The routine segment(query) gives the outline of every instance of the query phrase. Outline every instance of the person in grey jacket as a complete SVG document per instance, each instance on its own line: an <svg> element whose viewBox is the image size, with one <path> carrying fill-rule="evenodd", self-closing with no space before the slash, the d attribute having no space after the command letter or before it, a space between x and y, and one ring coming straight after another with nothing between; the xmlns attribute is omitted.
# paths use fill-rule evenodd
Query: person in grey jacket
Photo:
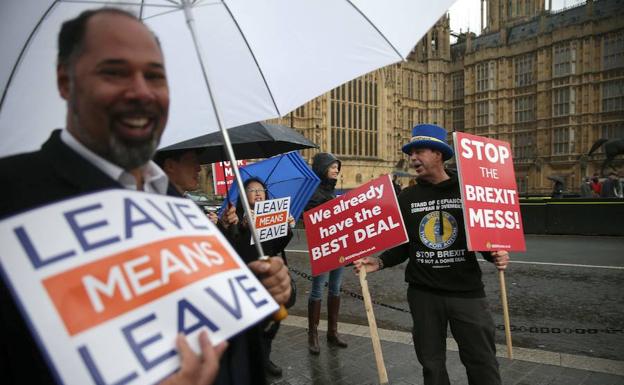
<svg viewBox="0 0 624 385"><path fill-rule="evenodd" d="M347 348L347 343L340 338L337 332L337 326L340 303L340 290L344 268L341 267L313 278L312 286L308 302L308 347L311 354L318 355L320 351L318 336L318 325L320 318L321 303L324 285L329 279L328 306L328 321L327 340L329 344L343 348ZM312 169L321 180L320 184L306 206L306 211L335 198L335 187L342 163L333 154L321 152L313 156Z"/></svg>

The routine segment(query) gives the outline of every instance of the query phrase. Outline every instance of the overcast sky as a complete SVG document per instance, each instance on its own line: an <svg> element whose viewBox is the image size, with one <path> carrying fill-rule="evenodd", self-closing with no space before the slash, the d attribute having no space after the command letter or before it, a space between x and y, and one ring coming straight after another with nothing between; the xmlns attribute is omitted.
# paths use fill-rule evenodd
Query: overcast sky
<svg viewBox="0 0 624 385"><path fill-rule="evenodd" d="M480 19L479 15L480 11L480 0L457 0L454 5L450 9L450 20L451 30L454 32L465 32L468 28L472 31L478 34L480 33ZM584 0L552 0L553 11L563 8L577 5L584 2ZM548 5L548 0L545 0L546 5Z"/></svg>

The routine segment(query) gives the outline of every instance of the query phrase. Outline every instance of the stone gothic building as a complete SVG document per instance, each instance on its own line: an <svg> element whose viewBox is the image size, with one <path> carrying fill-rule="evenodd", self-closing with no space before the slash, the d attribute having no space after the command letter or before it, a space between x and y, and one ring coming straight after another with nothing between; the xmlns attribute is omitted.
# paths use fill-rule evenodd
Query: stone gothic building
<svg viewBox="0 0 624 385"><path fill-rule="evenodd" d="M603 151L587 157L591 145L599 138L624 138L624 0L593 0L579 6L553 12L547 10L543 0L482 0L482 34L464 33L452 36L457 40L452 45L448 14L442 17L416 46L407 61L380 69L342 85L302 106L276 122L294 127L320 146L320 150L333 152L343 160L343 171L337 188L350 189L378 176L397 170L408 170L408 158L399 149L411 138L411 127L419 123L435 123L446 128L504 140L512 145L518 186L521 193L538 194L550 193L552 186L549 176L556 175L565 178L567 192L577 191L582 178L599 170L604 157ZM304 156L309 160L314 152L306 149ZM615 164L622 171L624 161Z"/></svg>

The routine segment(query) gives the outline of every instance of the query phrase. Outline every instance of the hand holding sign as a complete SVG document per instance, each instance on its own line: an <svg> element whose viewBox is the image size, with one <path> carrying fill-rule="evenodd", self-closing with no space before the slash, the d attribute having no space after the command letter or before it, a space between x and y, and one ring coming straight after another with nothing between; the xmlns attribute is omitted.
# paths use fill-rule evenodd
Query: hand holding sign
<svg viewBox="0 0 624 385"><path fill-rule="evenodd" d="M365 257L354 262L354 270L356 274L359 274L361 269L364 269L368 273L374 272L380 270L380 259L376 257Z"/></svg>
<svg viewBox="0 0 624 385"><path fill-rule="evenodd" d="M505 270L509 262L509 254L507 251L501 250L499 251L494 251L491 253L493 260L493 262L499 271Z"/></svg>
<svg viewBox="0 0 624 385"><path fill-rule="evenodd" d="M286 303L290 297L291 290L290 277L288 270L281 257L270 257L269 259L254 261L248 264L248 266L259 278L261 282L266 289L273 297L278 304L282 305Z"/></svg>
<svg viewBox="0 0 624 385"><path fill-rule="evenodd" d="M207 385L212 384L218 373L220 359L228 345L227 341L222 342L216 346L212 345L206 331L199 333L199 342L201 351L200 355L195 354L189 345L184 334L179 334L176 338L176 347L180 356L181 363L180 370L159 384L162 385Z"/></svg>

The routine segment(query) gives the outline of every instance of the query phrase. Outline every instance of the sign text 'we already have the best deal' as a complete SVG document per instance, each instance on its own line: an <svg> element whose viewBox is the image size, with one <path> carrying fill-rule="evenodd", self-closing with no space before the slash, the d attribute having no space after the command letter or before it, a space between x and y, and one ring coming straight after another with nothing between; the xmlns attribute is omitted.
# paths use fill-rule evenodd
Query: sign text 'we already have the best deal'
<svg viewBox="0 0 624 385"><path fill-rule="evenodd" d="M314 276L340 267L369 255L406 242L408 238L398 204L395 192L389 175L384 175L304 213L304 222L308 244L312 272Z"/></svg>

